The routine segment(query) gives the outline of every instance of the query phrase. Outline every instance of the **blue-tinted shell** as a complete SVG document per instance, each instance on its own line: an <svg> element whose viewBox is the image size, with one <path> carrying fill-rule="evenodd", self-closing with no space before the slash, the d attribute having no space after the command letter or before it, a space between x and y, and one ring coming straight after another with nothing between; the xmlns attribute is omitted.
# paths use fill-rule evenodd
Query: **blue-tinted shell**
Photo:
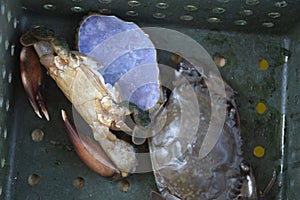
<svg viewBox="0 0 300 200"><path fill-rule="evenodd" d="M96 70L101 73L105 81L113 86L117 83L118 84L123 101L129 101L135 104L143 110L147 110L154 106L158 100L160 92L159 85L159 71L156 58L156 51L154 46L148 36L135 24L130 22L126 22L114 16L90 15L84 19L80 26L78 33L78 50L82 53L87 55L99 61L104 67Z"/></svg>

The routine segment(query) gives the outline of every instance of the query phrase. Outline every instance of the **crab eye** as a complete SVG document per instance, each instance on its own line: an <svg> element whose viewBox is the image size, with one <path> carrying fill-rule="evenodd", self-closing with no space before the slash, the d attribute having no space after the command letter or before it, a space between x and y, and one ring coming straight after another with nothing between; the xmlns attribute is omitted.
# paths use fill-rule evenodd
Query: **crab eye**
<svg viewBox="0 0 300 200"><path fill-rule="evenodd" d="M42 26L36 26L31 30L31 34L35 37L40 40L45 40L47 41L53 39L53 38L55 35L54 31L46 28Z"/></svg>
<svg viewBox="0 0 300 200"><path fill-rule="evenodd" d="M240 167L241 173L246 175L250 173L250 167L248 163L244 162L243 161L240 165Z"/></svg>
<svg viewBox="0 0 300 200"><path fill-rule="evenodd" d="M73 53L70 53L70 54L73 60L74 59L78 59L77 55Z"/></svg>

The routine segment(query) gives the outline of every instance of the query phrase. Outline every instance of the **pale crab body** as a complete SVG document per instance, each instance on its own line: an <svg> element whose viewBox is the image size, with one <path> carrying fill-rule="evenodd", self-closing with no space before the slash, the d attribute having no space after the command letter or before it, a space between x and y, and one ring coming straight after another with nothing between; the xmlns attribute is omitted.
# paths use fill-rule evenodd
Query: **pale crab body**
<svg viewBox="0 0 300 200"><path fill-rule="evenodd" d="M37 53L41 64L46 67L48 73L55 81L64 94L72 103L74 107L91 128L93 132L94 139L98 142L109 158L113 162L116 167L115 172L133 173L137 164L134 148L128 143L117 138L114 134L110 132L110 128L114 127L126 131L131 131L123 121L124 116L131 114L128 107L120 105L118 101L118 94L112 86L106 84L102 76L93 69L104 67L100 63L76 51L69 51L63 43L51 35L47 35L50 31L41 27L36 27L31 31L26 33L22 36L21 41L24 45L21 55L21 61L26 64L31 61L26 57L32 49L31 44ZM28 38L30 42L27 42ZM106 175L112 175L110 173Z"/></svg>

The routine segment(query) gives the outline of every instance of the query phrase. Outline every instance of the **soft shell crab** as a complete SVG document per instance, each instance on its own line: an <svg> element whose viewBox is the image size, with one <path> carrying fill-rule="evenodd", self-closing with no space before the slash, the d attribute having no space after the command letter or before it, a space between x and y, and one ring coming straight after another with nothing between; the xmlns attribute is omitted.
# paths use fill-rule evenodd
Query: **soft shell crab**
<svg viewBox="0 0 300 200"><path fill-rule="evenodd" d="M110 176L121 171L123 176L134 172L137 165L137 162L134 149L130 144L117 138L114 134L110 132L110 128L117 128L127 132L132 130L123 122L124 116L132 113L129 109L134 108L136 116L145 112L130 104L124 104L124 102L118 102L117 92L111 87L106 84L102 76L97 73L94 69L103 67L100 63L76 51L70 51L65 43L55 36L54 32L43 27L39 26L22 35L20 40L23 45L20 58L21 62L21 67L22 79L26 92L35 111L39 116L38 103L40 104L43 114L49 119L41 91L39 89L40 81L40 66L39 62L46 67L49 75L55 80L57 84L79 113L91 128L93 132L94 139L100 143L99 147L92 139L78 133L70 124L64 111L62 111L62 116L68 129L68 132L79 155L94 171L103 176Z"/></svg>
<svg viewBox="0 0 300 200"><path fill-rule="evenodd" d="M183 67L183 72L188 78L195 77L190 83L182 82L182 77L178 78L176 86L168 101L166 108L167 116L167 121L161 133L151 139L149 144L152 154L151 158L158 187L164 197L153 194L152 198L179 199L257 199L257 193L250 167L244 162L241 154L239 132L239 121L234 102L232 98L232 93L228 92L229 98L222 101L228 104L228 114L222 135L212 152L205 159L199 159L196 154L201 142L202 133L207 125L205 119L209 118L209 99L207 95L207 90L202 82L203 77L190 68L185 72L185 63L180 63ZM21 36L21 43L25 46L21 53L21 64L22 78L26 91L37 114L39 115L37 103L40 103L44 115L49 118L41 92L37 87L40 83L39 76L36 80L30 77L32 71L39 71L36 67L40 61L47 69L50 76L54 79L65 94L93 130L95 140L99 142L101 146L97 146L92 139L80 134L71 126L64 111L61 112L73 144L79 155L91 169L103 176L110 176L116 173L124 172L123 176L134 172L137 165L134 149L127 143L115 137L108 129L116 127L126 132L132 131L123 121L123 116L132 114L132 109L117 101L118 95L93 68L104 68L100 63L78 52L69 51L65 43L58 39L53 32L42 27L37 27ZM191 135L191 142L183 141L174 149L170 149L171 153L163 154L157 153L157 149L164 148L165 142L174 143L182 133L174 131L178 125L179 101L189 101L189 94L183 89L191 83L200 103L199 108L203 114L204 120L200 123L201 127L195 135ZM135 108L135 112L145 114L142 110ZM171 152L180 151L180 156ZM189 119L184 119L187 127ZM159 111L156 118L162 117ZM180 148L183 144L188 148ZM232 91L228 85L228 91ZM189 69L193 72L191 76Z"/></svg>

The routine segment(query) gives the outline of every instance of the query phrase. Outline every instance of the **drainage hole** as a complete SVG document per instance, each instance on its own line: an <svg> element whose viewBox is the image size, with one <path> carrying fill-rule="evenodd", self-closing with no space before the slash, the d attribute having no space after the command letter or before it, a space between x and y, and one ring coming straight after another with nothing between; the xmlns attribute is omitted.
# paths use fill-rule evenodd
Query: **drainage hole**
<svg viewBox="0 0 300 200"><path fill-rule="evenodd" d="M76 189L80 189L84 187L85 183L85 182L84 178L80 177L77 177L75 180L74 178L73 185Z"/></svg>
<svg viewBox="0 0 300 200"><path fill-rule="evenodd" d="M129 190L130 186L129 182L126 180L121 180L119 183L119 187L120 191L125 192L127 192Z"/></svg>
<svg viewBox="0 0 300 200"><path fill-rule="evenodd" d="M40 180L41 179L39 175L35 174L31 174L28 178L28 184L31 186L35 186L39 184Z"/></svg>
<svg viewBox="0 0 300 200"><path fill-rule="evenodd" d="M39 129L35 129L32 133L31 136L33 141L36 142L41 142L43 140L44 136L44 135L43 131Z"/></svg>

